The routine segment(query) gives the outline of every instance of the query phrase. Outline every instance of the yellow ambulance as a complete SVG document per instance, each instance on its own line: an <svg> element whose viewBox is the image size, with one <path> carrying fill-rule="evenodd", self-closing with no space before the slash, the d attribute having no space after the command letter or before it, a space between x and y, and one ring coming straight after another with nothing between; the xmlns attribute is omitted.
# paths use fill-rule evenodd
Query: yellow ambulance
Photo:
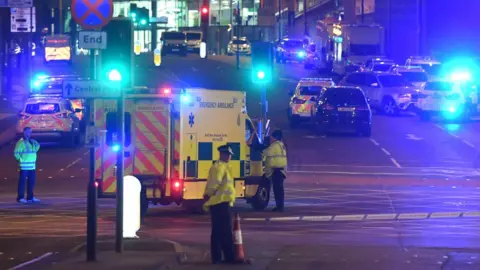
<svg viewBox="0 0 480 270"><path fill-rule="evenodd" d="M124 161L125 175L133 175L142 182L142 211L145 212L149 203L165 205L175 203L193 211L200 210L203 203L203 195L210 166L219 158L216 148L221 145L229 144L234 152L231 163L234 176L237 197L245 199L256 209L263 209L268 205L270 186L263 176L262 149L254 124L247 114L245 92L201 89L192 88L186 89L176 89L165 88L137 90L125 96L125 136ZM97 99L93 101L90 119L95 122L100 139L96 151L95 173L100 197L115 197L116 189L116 157L118 149L116 120L117 108L115 100Z"/></svg>

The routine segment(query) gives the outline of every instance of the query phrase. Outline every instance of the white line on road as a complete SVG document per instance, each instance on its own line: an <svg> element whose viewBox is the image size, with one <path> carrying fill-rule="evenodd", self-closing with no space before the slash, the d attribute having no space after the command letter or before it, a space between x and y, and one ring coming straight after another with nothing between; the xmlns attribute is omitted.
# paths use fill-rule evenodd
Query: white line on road
<svg viewBox="0 0 480 270"><path fill-rule="evenodd" d="M390 152L385 149L386 148L381 148L381 149L386 155L391 156Z"/></svg>
<svg viewBox="0 0 480 270"><path fill-rule="evenodd" d="M402 167L394 158L390 158L393 164L398 168L402 168Z"/></svg>
<svg viewBox="0 0 480 270"><path fill-rule="evenodd" d="M374 145L379 146L380 144L375 140L374 139L370 139L370 140Z"/></svg>
<svg viewBox="0 0 480 270"><path fill-rule="evenodd" d="M445 130L443 127L437 124L438 125L434 125L437 127L442 130Z"/></svg>
<svg viewBox="0 0 480 270"><path fill-rule="evenodd" d="M306 174L327 174L350 175L385 175L396 176L411 176L428 175L433 176L446 177L459 176L459 172L446 173L436 172L426 172L410 173L406 172L404 173L376 172L356 172L334 171L313 171L293 170L295 171L290 170L287 172L291 173ZM468 173L472 174L477 175L479 173L475 174L473 169Z"/></svg>
<svg viewBox="0 0 480 270"><path fill-rule="evenodd" d="M476 148L475 145L465 140L463 140L464 143L469 146L473 148Z"/></svg>
<svg viewBox="0 0 480 270"><path fill-rule="evenodd" d="M52 255L53 253L51 252L50 252L43 254L44 255L38 257L34 259L23 263L13 267L7 270L13 270L20 269L26 266L30 265L46 258Z"/></svg>

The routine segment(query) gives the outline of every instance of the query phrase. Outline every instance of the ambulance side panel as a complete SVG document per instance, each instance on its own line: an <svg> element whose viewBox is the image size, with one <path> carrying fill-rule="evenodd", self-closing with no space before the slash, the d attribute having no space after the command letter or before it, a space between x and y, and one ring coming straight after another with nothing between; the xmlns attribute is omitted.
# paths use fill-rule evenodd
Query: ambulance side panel
<svg viewBox="0 0 480 270"><path fill-rule="evenodd" d="M182 138L181 143L181 174L184 180L184 200L202 199L210 167L219 157L217 149L220 145L229 144L234 152L231 163L232 172L235 182L237 197L244 197L244 187L246 152L245 142L245 92L231 91L196 89L186 89L189 100L181 104L180 121Z"/></svg>

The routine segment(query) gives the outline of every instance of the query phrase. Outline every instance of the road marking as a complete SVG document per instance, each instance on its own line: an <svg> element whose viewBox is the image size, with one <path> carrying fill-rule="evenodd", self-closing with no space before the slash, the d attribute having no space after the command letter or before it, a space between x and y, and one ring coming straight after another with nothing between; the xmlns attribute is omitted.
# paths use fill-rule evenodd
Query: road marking
<svg viewBox="0 0 480 270"><path fill-rule="evenodd" d="M20 269L24 267L32 264L42 260L54 254L52 252L48 252L36 258L18 265L13 267L7 270L13 270Z"/></svg>
<svg viewBox="0 0 480 270"><path fill-rule="evenodd" d="M446 129L441 126L437 124L435 126L442 130L444 130Z"/></svg>
<svg viewBox="0 0 480 270"><path fill-rule="evenodd" d="M430 216L430 218L456 218L460 217L461 213L459 212L441 212L437 213L432 213Z"/></svg>
<svg viewBox="0 0 480 270"><path fill-rule="evenodd" d="M82 158L79 158L75 160L74 161L66 166L65 169L67 169L73 166L82 160Z"/></svg>
<svg viewBox="0 0 480 270"><path fill-rule="evenodd" d="M459 172L453 170L451 173L431 172L426 172L410 173L404 172L406 173L400 172L396 173L392 172L361 172L355 171L357 172L334 171L313 171L293 170L288 170L289 173L308 174L325 174L348 175L374 175L387 176L385 175L392 176L426 176L424 175L433 176L444 177L461 176L465 175L459 175ZM473 169L471 174L478 175L478 173L474 174Z"/></svg>
<svg viewBox="0 0 480 270"><path fill-rule="evenodd" d="M406 137L406 139L411 140L415 140L420 141L418 140L422 140L424 139L416 136L417 135L411 134L406 134L407 139Z"/></svg>
<svg viewBox="0 0 480 270"><path fill-rule="evenodd" d="M363 220L365 216L366 215L361 215L358 214L354 215L340 215L334 216L333 220L336 221L354 221Z"/></svg>
<svg viewBox="0 0 480 270"><path fill-rule="evenodd" d="M465 140L463 140L464 143L469 146L473 148L476 148L475 145Z"/></svg>
<svg viewBox="0 0 480 270"><path fill-rule="evenodd" d="M394 158L390 158L393 164L398 168L402 168L402 167Z"/></svg>
<svg viewBox="0 0 480 270"><path fill-rule="evenodd" d="M268 220L273 221L296 221L300 220L300 217L298 216L296 217L272 217Z"/></svg>
<svg viewBox="0 0 480 270"><path fill-rule="evenodd" d="M391 156L390 152L388 152L385 148L381 148L381 149L386 155Z"/></svg>
<svg viewBox="0 0 480 270"><path fill-rule="evenodd" d="M242 221L258 221L262 222L279 221L310 221L314 222L316 221L320 222L337 221L379 221L383 220L387 221L400 220L419 220L443 218L457 219L458 218L480 218L480 212L427 212L423 213L398 213L376 214L351 214L347 215L303 216L279 217L251 218L242 218Z"/></svg>
<svg viewBox="0 0 480 270"><path fill-rule="evenodd" d="M403 213L398 215L397 219L426 219L428 217L429 213Z"/></svg>
<svg viewBox="0 0 480 270"><path fill-rule="evenodd" d="M397 214L393 214L395 213L391 214L369 214L366 216L366 220L391 220L396 218Z"/></svg>
<svg viewBox="0 0 480 270"><path fill-rule="evenodd" d="M370 140L374 145L379 146L380 144L375 140L374 139L370 139Z"/></svg>
<svg viewBox="0 0 480 270"><path fill-rule="evenodd" d="M304 216L303 215L302 220L307 221L331 221L333 217L334 216Z"/></svg>

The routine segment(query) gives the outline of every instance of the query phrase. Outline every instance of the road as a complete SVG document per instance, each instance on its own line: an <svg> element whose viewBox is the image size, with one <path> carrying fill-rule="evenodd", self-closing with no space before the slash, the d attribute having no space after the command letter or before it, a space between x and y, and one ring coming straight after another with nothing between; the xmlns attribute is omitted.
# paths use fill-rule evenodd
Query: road
<svg viewBox="0 0 480 270"><path fill-rule="evenodd" d="M423 122L413 115L394 117L374 115L372 137L366 138L344 135L314 136L307 126L290 129L287 122L288 90L293 89L300 77L320 76L315 71L305 70L298 64L276 65L276 79L268 91L269 115L275 128L284 130L289 154L289 178L286 184L286 213L255 212L241 200L235 205L242 218L242 229L248 255L259 249L277 254L287 264L292 261L292 254L306 247L317 248L336 247L342 253L359 253L371 247L370 256L375 253L374 249L419 250L417 254L427 254L433 247L453 254L460 249L478 249L480 189L479 174L480 124L475 121L467 123ZM89 167L87 149L69 149L54 145L43 145L39 155L37 195L43 202L37 206L14 204L17 173L12 157L13 145L7 145L0 149L4 171L0 180L0 265L10 267L48 252L64 252L79 243L85 233L85 190ZM147 64L137 66L136 81L151 87L198 87L247 91L247 103L249 114L256 117L260 110L259 90L250 83L249 58L242 58L240 71L235 70L234 57L218 56L203 60L193 56L185 58L169 56L163 60L162 67L156 68ZM187 214L177 206L153 207L140 231L141 236L163 237L189 245L207 248L210 230L209 216ZM99 234L103 237L113 236L114 232L114 200L100 199ZM315 269L302 264L301 259L296 266L301 269ZM477 261L469 257L468 261L478 269ZM467 261L459 259L449 261L454 267L456 261Z"/></svg>

